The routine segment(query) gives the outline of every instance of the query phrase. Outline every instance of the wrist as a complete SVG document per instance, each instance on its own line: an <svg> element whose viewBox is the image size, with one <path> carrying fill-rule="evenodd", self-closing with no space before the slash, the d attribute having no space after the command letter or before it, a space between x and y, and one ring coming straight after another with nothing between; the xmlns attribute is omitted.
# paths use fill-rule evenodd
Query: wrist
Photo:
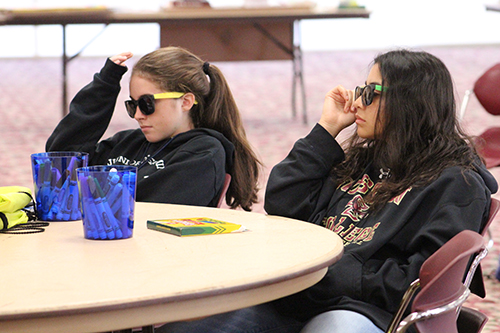
<svg viewBox="0 0 500 333"><path fill-rule="evenodd" d="M340 132L343 129L338 126L338 125L330 123L321 119L320 120L318 123L323 128L335 138Z"/></svg>

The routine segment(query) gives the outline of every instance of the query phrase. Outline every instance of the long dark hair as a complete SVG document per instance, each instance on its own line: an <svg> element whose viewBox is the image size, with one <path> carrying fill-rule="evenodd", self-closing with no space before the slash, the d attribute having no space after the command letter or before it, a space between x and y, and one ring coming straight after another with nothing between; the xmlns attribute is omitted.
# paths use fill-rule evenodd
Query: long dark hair
<svg viewBox="0 0 500 333"><path fill-rule="evenodd" d="M335 171L342 181L356 179L371 162L376 166L390 169L390 178L384 180L368 199L372 210L376 211L390 200L410 187L424 186L436 179L444 169L454 165L470 169L474 169L473 162L477 157L475 149L470 139L461 128L456 117L456 106L453 81L448 70L442 61L429 53L406 50L396 50L378 55L373 62L378 65L382 76L382 85L388 87L382 94L376 125L376 137L372 140L359 138L355 133L349 140L346 149L346 159Z"/></svg>
<svg viewBox="0 0 500 333"><path fill-rule="evenodd" d="M198 104L194 105L189 113L195 128L206 128L213 129L223 134L235 147L235 152L231 183L226 195L226 202L232 209L240 206L245 210L251 210L252 204L257 202L258 180L261 163L254 153L246 136L238 108L223 74L215 65L206 63L195 55L180 47L165 47L152 52L142 57L134 66L132 75L137 74L150 80L166 91L189 92L193 93Z"/></svg>

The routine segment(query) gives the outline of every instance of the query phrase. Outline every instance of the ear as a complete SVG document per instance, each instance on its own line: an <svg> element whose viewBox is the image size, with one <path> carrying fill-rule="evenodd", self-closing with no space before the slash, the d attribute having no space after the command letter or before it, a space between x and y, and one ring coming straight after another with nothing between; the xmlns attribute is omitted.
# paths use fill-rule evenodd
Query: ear
<svg viewBox="0 0 500 333"><path fill-rule="evenodd" d="M181 97L182 99L182 108L184 111L188 111L191 109L195 102L195 97L193 93L186 93L185 95Z"/></svg>

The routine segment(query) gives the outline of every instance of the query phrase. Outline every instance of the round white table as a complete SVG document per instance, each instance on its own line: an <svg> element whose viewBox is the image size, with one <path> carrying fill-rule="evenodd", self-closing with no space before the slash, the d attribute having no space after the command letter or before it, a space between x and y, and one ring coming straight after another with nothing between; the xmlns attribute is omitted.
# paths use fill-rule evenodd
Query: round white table
<svg viewBox="0 0 500 333"><path fill-rule="evenodd" d="M137 203L133 238L120 240L84 240L82 222L52 222L43 233L24 235L0 234L0 332L102 332L196 318L246 307L276 299L302 290L316 283L326 274L327 268L341 257L343 250L342 240L332 231L302 221L235 210L164 204ZM208 217L244 225L249 230L241 233L180 237L146 228L146 220L151 219L183 218Z"/></svg>

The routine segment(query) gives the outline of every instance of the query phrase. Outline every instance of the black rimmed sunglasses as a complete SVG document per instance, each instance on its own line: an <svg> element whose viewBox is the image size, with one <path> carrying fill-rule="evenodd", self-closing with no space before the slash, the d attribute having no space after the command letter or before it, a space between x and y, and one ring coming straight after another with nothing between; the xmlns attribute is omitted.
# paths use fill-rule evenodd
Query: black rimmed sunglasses
<svg viewBox="0 0 500 333"><path fill-rule="evenodd" d="M380 95L382 91L387 91L388 87L375 84L368 84L370 85L362 86L363 87L357 86L355 89L355 95L354 100L357 100L361 95L362 99L362 102L364 106L368 106L372 104L375 95Z"/></svg>
<svg viewBox="0 0 500 333"><path fill-rule="evenodd" d="M133 99L125 101L125 104L128 115L132 118L134 118L136 113L137 107L139 107L139 110L145 115L152 115L155 111L155 100L160 99L176 99L182 97L187 93L179 92L164 92L166 93L152 94L153 95L148 94L140 96L138 100ZM196 100L193 104L197 104Z"/></svg>

